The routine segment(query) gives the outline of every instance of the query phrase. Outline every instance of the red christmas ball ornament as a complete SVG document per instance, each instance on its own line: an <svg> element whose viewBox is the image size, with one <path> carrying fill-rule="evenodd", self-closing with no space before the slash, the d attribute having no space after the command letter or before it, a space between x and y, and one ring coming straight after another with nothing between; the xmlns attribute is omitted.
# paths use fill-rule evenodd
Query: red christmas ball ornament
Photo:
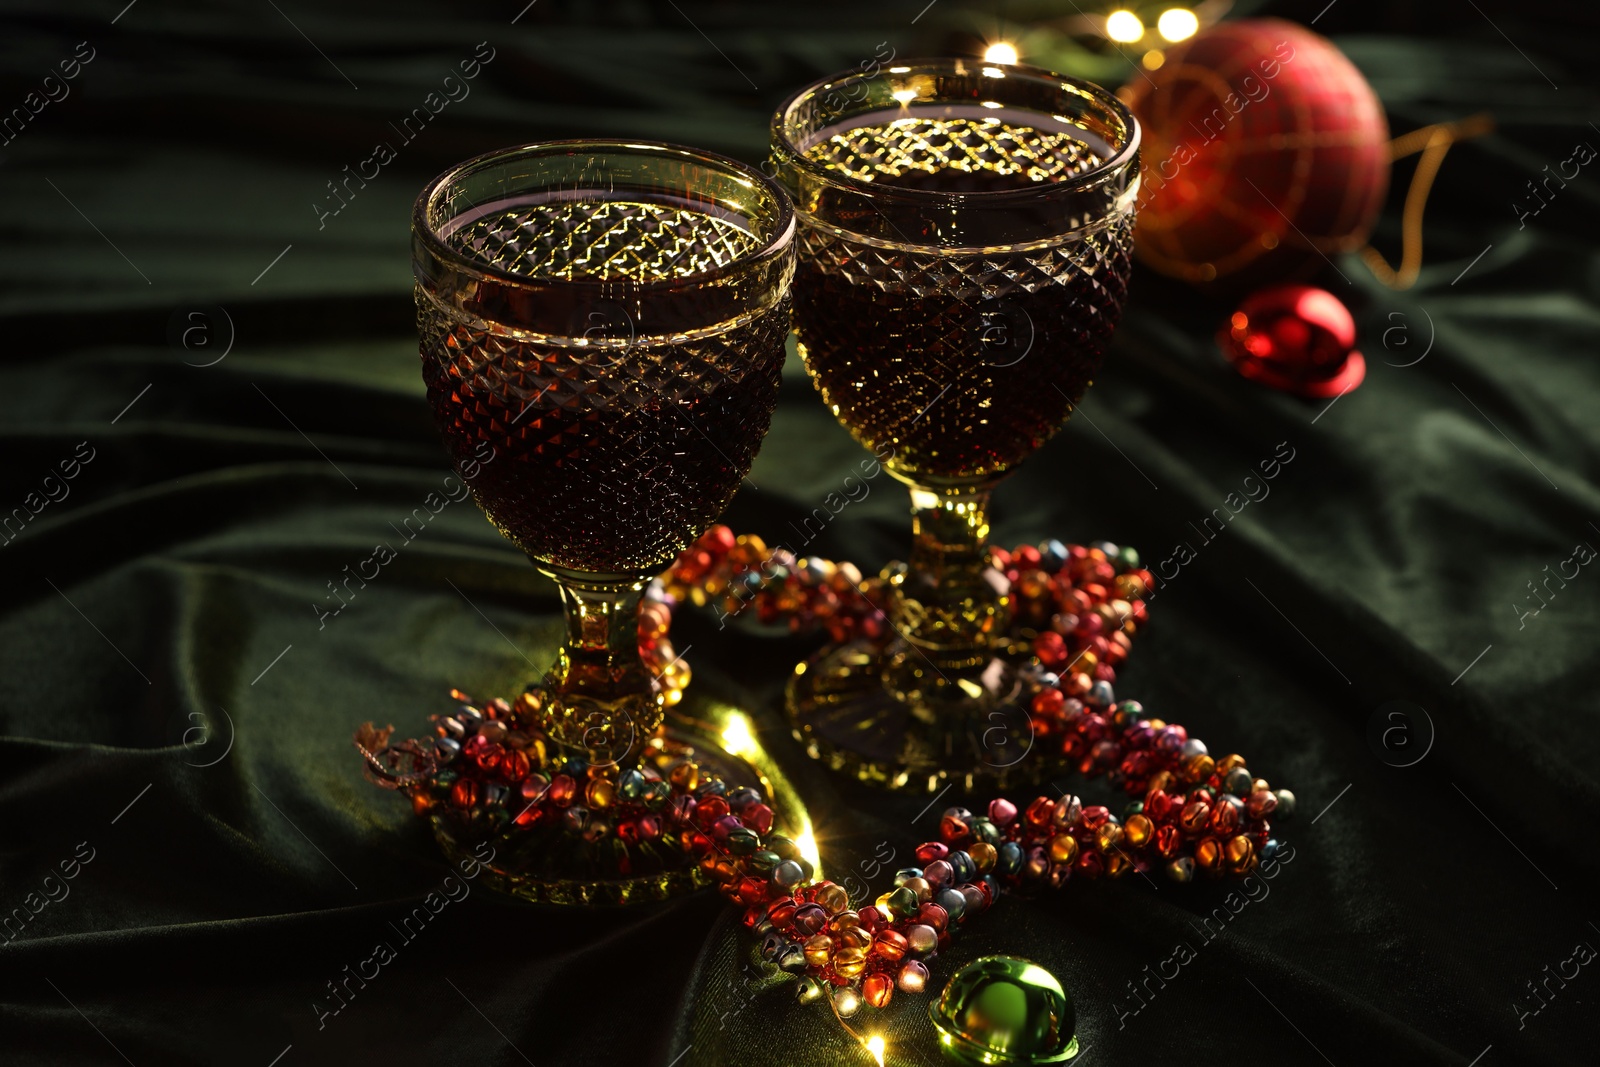
<svg viewBox="0 0 1600 1067"><path fill-rule="evenodd" d="M1242 376L1274 388L1312 398L1334 397L1355 388L1365 379L1365 358L1353 348L1356 334L1354 319L1341 301L1327 290L1301 285L1283 285L1266 288L1246 299L1217 337L1222 350Z"/></svg>
<svg viewBox="0 0 1600 1067"><path fill-rule="evenodd" d="M1361 74L1331 42L1301 26L1277 19L1243 19L1219 24L1167 52L1164 64L1146 77L1134 78L1122 92L1143 129L1142 176L1135 249L1141 262L1162 273L1198 284L1229 278L1241 286L1301 275L1332 255L1364 246L1385 197L1390 167L1387 124L1378 98Z"/></svg>

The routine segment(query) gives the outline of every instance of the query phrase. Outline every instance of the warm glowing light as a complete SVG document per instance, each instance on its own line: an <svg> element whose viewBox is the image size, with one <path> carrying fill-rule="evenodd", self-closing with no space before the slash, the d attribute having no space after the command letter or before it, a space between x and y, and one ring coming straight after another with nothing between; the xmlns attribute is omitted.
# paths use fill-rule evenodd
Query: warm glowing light
<svg viewBox="0 0 1600 1067"><path fill-rule="evenodd" d="M1143 66L1148 70L1157 70L1163 65L1165 60L1164 54L1161 50L1153 49L1144 53L1141 60Z"/></svg>
<svg viewBox="0 0 1600 1067"><path fill-rule="evenodd" d="M793 837L796 846L804 858L819 872L821 868L820 852L813 833L809 828Z"/></svg>
<svg viewBox="0 0 1600 1067"><path fill-rule="evenodd" d="M891 95L898 102L902 105L907 105L918 97L918 93L916 89L907 88L905 89L894 90Z"/></svg>
<svg viewBox="0 0 1600 1067"><path fill-rule="evenodd" d="M993 66L987 66L982 68L983 75L987 77L1001 79L1005 77L1005 73L997 67Z"/></svg>
<svg viewBox="0 0 1600 1067"><path fill-rule="evenodd" d="M1114 41L1125 43L1135 42L1142 38L1145 32L1145 27L1137 15L1127 10L1118 10L1113 12L1106 18L1106 36Z"/></svg>
<svg viewBox="0 0 1600 1067"><path fill-rule="evenodd" d="M1004 106L1000 103L995 101L982 101L981 106L985 108L994 109L998 109Z"/></svg>
<svg viewBox="0 0 1600 1067"><path fill-rule="evenodd" d="M987 62L996 64L1013 65L1019 62L1019 55L1015 46L1009 42L1001 41L989 45L984 52L983 59Z"/></svg>
<svg viewBox="0 0 1600 1067"><path fill-rule="evenodd" d="M728 725L723 731L722 738L727 751L737 756L746 756L758 750L754 737L751 732L748 721L742 714L735 713L729 716Z"/></svg>
<svg viewBox="0 0 1600 1067"><path fill-rule="evenodd" d="M874 1058L879 1067L884 1067L885 1039L880 1035L874 1035L866 1041L867 1050Z"/></svg>
<svg viewBox="0 0 1600 1067"><path fill-rule="evenodd" d="M1199 20L1193 12L1185 8L1172 8L1163 12L1158 18L1157 29L1161 36L1171 42L1182 41L1194 35L1199 28Z"/></svg>

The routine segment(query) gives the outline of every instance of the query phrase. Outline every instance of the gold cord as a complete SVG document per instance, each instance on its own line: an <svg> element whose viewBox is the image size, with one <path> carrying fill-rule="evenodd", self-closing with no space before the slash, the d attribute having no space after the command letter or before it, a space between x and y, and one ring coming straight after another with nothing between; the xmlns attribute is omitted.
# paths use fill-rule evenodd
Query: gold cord
<svg viewBox="0 0 1600 1067"><path fill-rule="evenodd" d="M1422 155L1410 183L1402 215L1402 256L1398 270L1390 266L1381 253L1370 244L1359 253L1379 282L1392 289L1403 290L1414 285L1420 272L1423 246L1423 215L1432 186L1449 148L1457 141L1480 136L1493 129L1493 119L1487 112L1457 122L1429 125L1394 139L1387 145L1390 162L1421 151Z"/></svg>

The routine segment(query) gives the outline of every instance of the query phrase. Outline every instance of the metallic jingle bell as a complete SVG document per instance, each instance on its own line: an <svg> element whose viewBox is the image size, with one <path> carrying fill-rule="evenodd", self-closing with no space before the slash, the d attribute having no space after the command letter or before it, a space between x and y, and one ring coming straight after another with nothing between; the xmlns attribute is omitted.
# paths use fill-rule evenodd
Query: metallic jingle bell
<svg viewBox="0 0 1600 1067"><path fill-rule="evenodd" d="M776 962L784 951L792 942L781 933L773 929L764 936L760 950L761 958L768 962Z"/></svg>
<svg viewBox="0 0 1600 1067"><path fill-rule="evenodd" d="M737 787L727 792L725 797L732 811L739 812L761 801L762 797L760 793L751 787Z"/></svg>
<svg viewBox="0 0 1600 1067"><path fill-rule="evenodd" d="M939 1034L942 1048L948 1060L965 1065L1008 1065L1061 1064L1078 1053L1073 1005L1057 979L1041 966L1014 956L987 956L965 965L950 979L939 998L930 1006L930 1015Z"/></svg>
<svg viewBox="0 0 1600 1067"><path fill-rule="evenodd" d="M802 946L791 942L781 950L777 957L776 962L780 969L793 974L803 974L807 969L808 963Z"/></svg>

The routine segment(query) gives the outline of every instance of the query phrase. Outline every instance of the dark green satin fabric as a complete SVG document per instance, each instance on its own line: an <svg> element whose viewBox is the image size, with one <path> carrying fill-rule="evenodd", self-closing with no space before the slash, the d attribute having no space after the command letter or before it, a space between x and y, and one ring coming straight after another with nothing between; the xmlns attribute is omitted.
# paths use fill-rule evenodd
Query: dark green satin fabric
<svg viewBox="0 0 1600 1067"><path fill-rule="evenodd" d="M0 940L0 1063L13 1064L868 1063L828 1015L765 985L715 897L619 914L519 907L451 874L404 802L365 783L348 736L365 719L417 732L454 684L481 696L512 694L550 657L559 626L554 593L468 503L444 506L336 616L330 591L435 490L448 472L424 404L411 329L407 212L422 181L458 159L516 141L594 133L684 141L758 160L771 107L792 87L892 46L908 56L997 17L923 5L537 4L440 5L398 4L60 4L35 0L7 13L0 107L17 105L86 40L94 56L0 151L0 511L38 510L0 553L0 916L26 912ZM1142 272L1112 359L1077 420L999 492L998 539L1114 539L1159 563L1188 541L1196 555L1160 593L1118 689L1300 795L1300 817L1280 825L1294 859L1243 898L1215 885L1079 884L1044 902L1004 902L935 962L935 983L980 953L1021 952L1049 965L1076 999L1084 1063L1589 1064L1599 974L1570 961L1579 942L1600 945L1596 857L1600 577L1591 566L1536 601L1524 599L1583 542L1600 546L1597 180L1587 169L1520 230L1514 206L1527 181L1599 136L1582 7L1337 5L1321 21L1375 83L1396 131L1492 109L1499 131L1451 153L1427 213L1427 267L1413 292L1389 294L1351 257L1321 279L1356 310L1369 380L1331 407L1263 391L1226 369L1210 337L1230 308ZM774 712L785 671L811 643L684 613L675 632L703 692L745 702L811 802L830 871L882 888L948 804L880 796L828 778L797 753ZM791 364L770 438L727 521L775 540L837 488L862 457ZM831 523L813 550L875 568L904 550L905 500L885 479ZM1392 699L1424 706L1437 737L1416 767L1387 767L1368 743L1368 720ZM902 996L871 1024L890 1033L890 1063L936 1062L925 998ZM1283 442L1295 459L1212 543L1192 529ZM393 129L485 41L494 56L409 144ZM328 187L385 140L397 154L334 215ZM336 1015L328 990L382 943L394 953ZM432 889L461 894L410 940L395 928ZM182 336L204 306L227 309L227 331ZM1128 988L1164 972L1181 942L1194 953L1171 980ZM1398 248L1398 187L1376 240ZM1309 22L1320 2L1277 10ZM1040 5L1011 16L1073 15Z"/></svg>

